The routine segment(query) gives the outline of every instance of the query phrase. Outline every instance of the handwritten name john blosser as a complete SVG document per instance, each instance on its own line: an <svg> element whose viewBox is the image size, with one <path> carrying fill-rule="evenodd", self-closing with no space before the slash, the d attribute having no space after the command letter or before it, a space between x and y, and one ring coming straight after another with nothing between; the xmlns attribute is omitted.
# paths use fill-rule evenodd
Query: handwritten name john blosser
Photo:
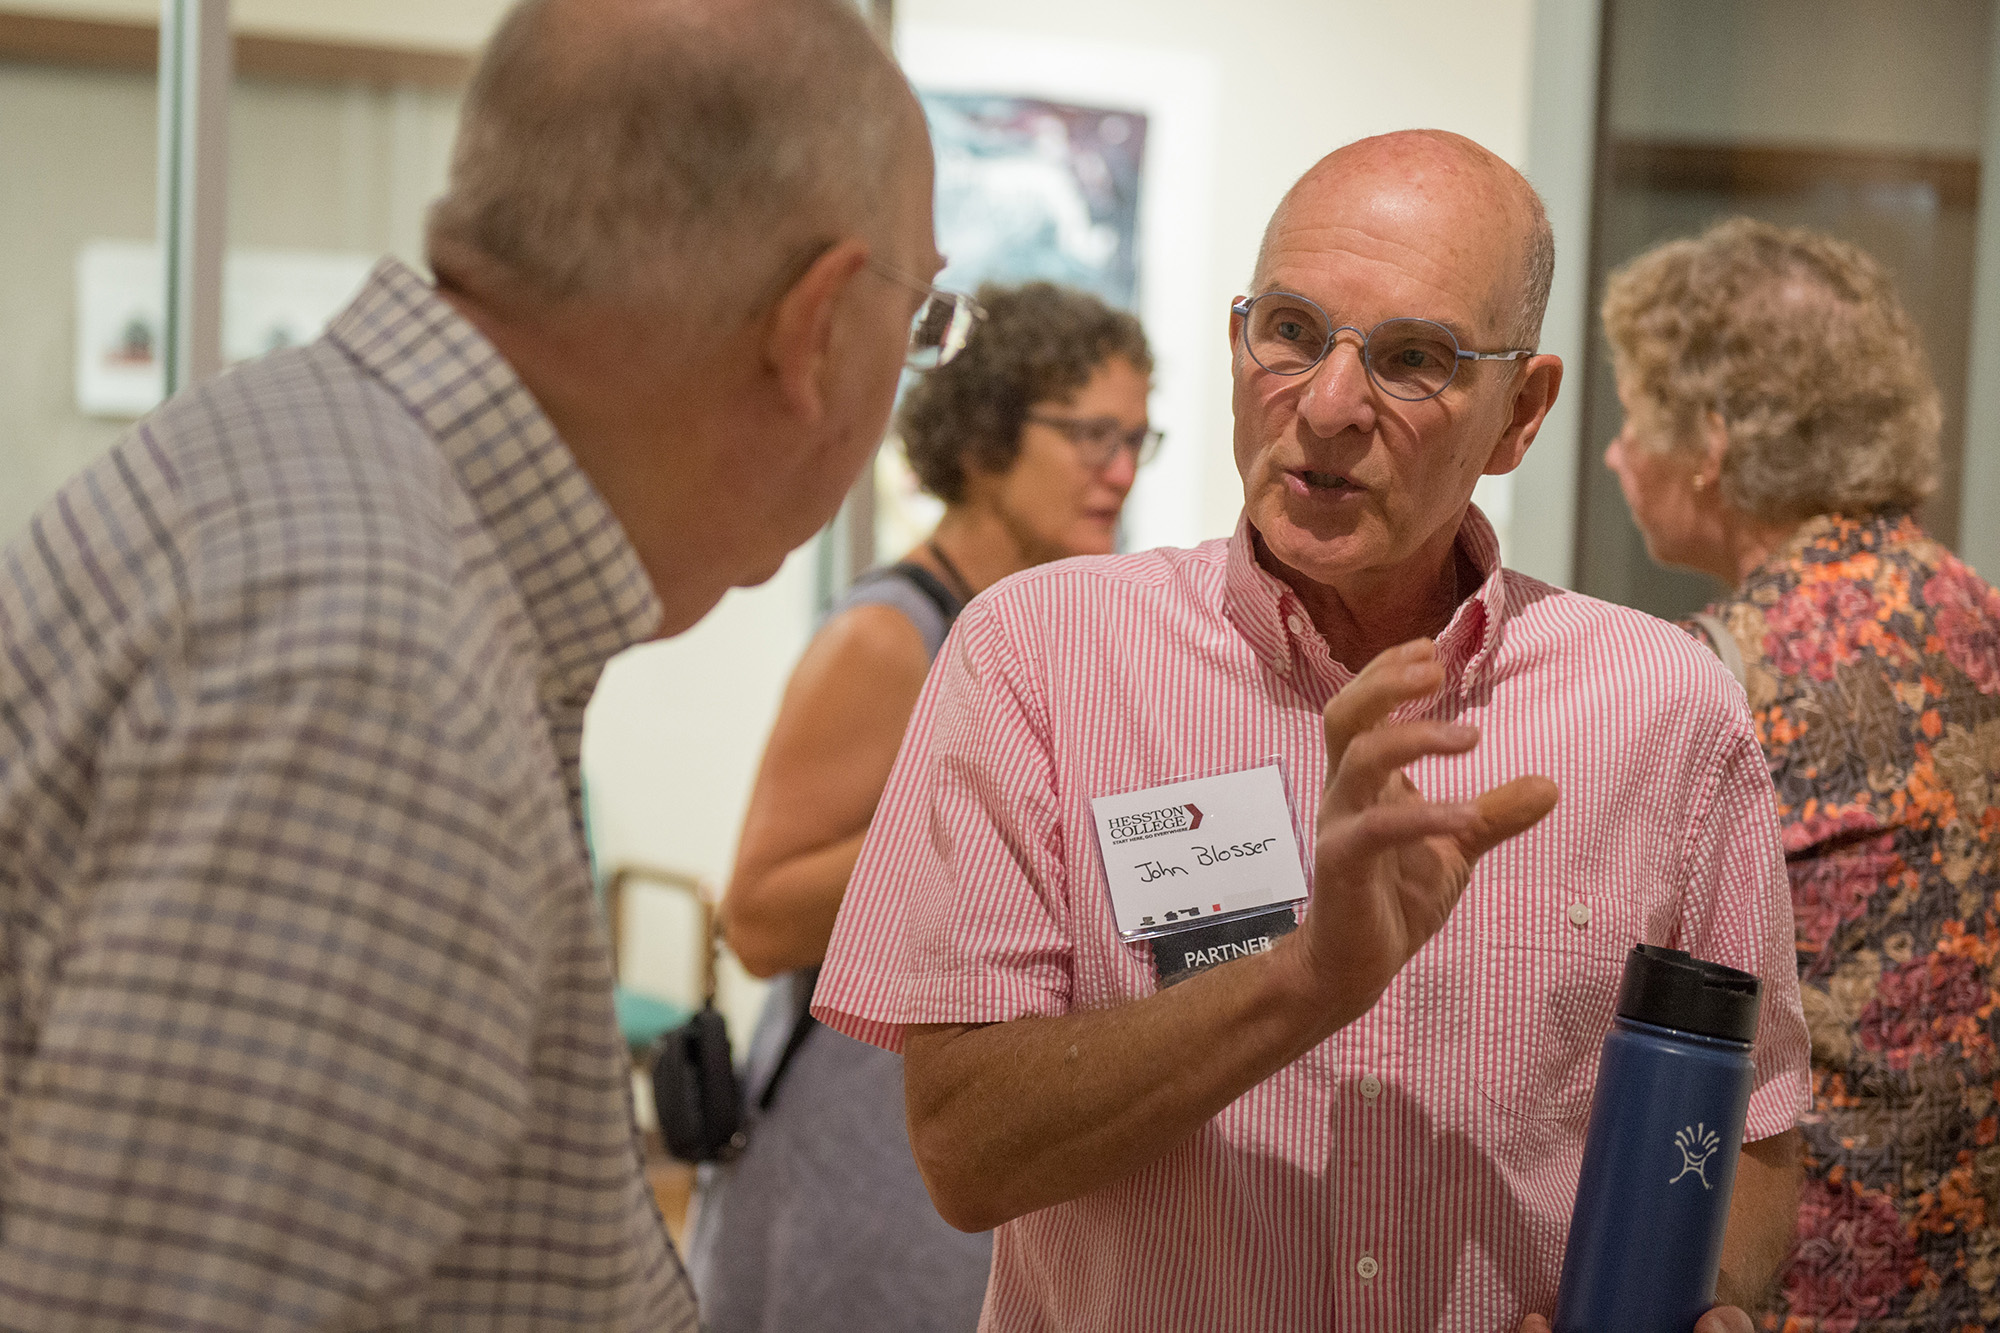
<svg viewBox="0 0 2000 1333"><path fill-rule="evenodd" d="M1264 854L1277 842L1276 836L1256 841L1236 844L1225 847L1211 844L1192 848L1198 864L1205 867L1236 859ZM1155 860L1133 864L1133 868L1141 872L1140 883L1146 884L1171 876L1186 876L1189 872L1181 865Z"/></svg>

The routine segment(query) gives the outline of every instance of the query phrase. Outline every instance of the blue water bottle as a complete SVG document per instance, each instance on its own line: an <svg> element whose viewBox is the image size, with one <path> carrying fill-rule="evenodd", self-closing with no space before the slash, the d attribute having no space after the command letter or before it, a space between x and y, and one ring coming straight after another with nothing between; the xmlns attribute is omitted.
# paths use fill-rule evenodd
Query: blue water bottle
<svg viewBox="0 0 2000 1333"><path fill-rule="evenodd" d="M1752 1044L1758 1021L1759 981L1748 973L1693 958L1683 951L1640 944L1627 958L1614 1027L1603 1046L1556 1305L1554 1333L1686 1333L1712 1305L1733 1183L1753 1080Z"/></svg>

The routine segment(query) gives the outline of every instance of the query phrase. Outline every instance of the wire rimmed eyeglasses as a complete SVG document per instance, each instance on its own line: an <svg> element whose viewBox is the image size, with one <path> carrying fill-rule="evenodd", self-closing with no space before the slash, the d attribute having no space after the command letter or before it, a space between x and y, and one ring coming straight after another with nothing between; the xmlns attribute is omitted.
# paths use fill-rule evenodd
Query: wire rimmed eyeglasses
<svg viewBox="0 0 2000 1333"><path fill-rule="evenodd" d="M1324 360L1341 332L1355 332L1361 339L1361 359L1371 381L1386 394L1402 401L1423 401L1443 393L1463 361L1515 361L1535 355L1534 348L1483 352L1463 349L1448 326L1418 316L1389 318L1364 331L1356 326L1335 326L1318 303L1292 292L1274 291L1233 302L1231 311L1243 318L1242 337L1245 348L1257 365L1274 374L1290 376L1308 373Z"/></svg>
<svg viewBox="0 0 2000 1333"><path fill-rule="evenodd" d="M916 371L928 371L949 362L962 350L978 323L986 317L986 311L968 294L937 287L900 272L871 258L865 266L878 275L922 294L925 298L912 319L905 359L906 368Z"/></svg>
<svg viewBox="0 0 2000 1333"><path fill-rule="evenodd" d="M1029 413L1026 420L1058 431L1077 452L1080 461L1088 468L1095 470L1107 467L1121 451L1131 453L1137 466L1144 467L1155 456L1164 437L1162 430L1148 426L1127 429L1113 417L1080 418L1041 413Z"/></svg>

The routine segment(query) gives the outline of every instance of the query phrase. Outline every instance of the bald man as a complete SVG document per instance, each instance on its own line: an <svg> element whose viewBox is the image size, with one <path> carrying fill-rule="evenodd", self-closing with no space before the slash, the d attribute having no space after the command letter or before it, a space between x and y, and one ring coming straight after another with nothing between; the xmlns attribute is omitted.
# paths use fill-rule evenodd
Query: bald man
<svg viewBox="0 0 2000 1333"><path fill-rule="evenodd" d="M583 849L577 756L584 709L604 662L626 646L692 625L732 586L759 582L827 519L878 440L914 331L950 330L964 307L932 290L931 157L919 108L892 63L845 0L530 0L500 26L467 95L448 193L431 218L432 283L386 260L319 342L268 357L174 398L56 497L4 556L0 617L0 1328L69 1330L696 1329L693 1299L654 1206L630 1116L630 1060L613 1018L611 960Z"/></svg>
<svg viewBox="0 0 2000 1333"><path fill-rule="evenodd" d="M814 1013L849 1034L905 1050L912 1144L941 1214L963 1228L999 1227L982 1329L1535 1330L1553 1306L1595 1066L1629 947L1668 943L1765 978L1755 1090L1724 1260L1723 1299L1754 1305L1787 1247L1797 1177L1793 1124L1807 1093L1807 1046L1794 975L1787 886L1767 776L1741 695L1712 658L1671 626L1501 569L1493 531L1469 500L1477 478L1517 466L1557 396L1562 365L1534 349L1553 259L1542 207L1519 174L1467 139L1427 131L1366 140L1323 159L1285 197L1228 325L1244 514L1233 538L1195 548L1063 563L1008 580L969 606L932 676L841 911ZM1749 1328L1733 1305L1704 1315L1703 1333Z"/></svg>

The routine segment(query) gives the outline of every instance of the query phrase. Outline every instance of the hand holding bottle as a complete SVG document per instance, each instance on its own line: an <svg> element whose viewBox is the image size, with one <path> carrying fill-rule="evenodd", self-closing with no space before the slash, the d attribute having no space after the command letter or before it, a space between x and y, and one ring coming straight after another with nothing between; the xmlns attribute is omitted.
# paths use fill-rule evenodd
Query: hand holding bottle
<svg viewBox="0 0 2000 1333"><path fill-rule="evenodd" d="M1754 1322L1746 1312L1735 1306L1717 1306L1712 1308L1697 1321L1691 1333L1755 1333ZM1550 1323L1540 1315L1529 1314L1520 1326L1519 1333L1552 1333Z"/></svg>

